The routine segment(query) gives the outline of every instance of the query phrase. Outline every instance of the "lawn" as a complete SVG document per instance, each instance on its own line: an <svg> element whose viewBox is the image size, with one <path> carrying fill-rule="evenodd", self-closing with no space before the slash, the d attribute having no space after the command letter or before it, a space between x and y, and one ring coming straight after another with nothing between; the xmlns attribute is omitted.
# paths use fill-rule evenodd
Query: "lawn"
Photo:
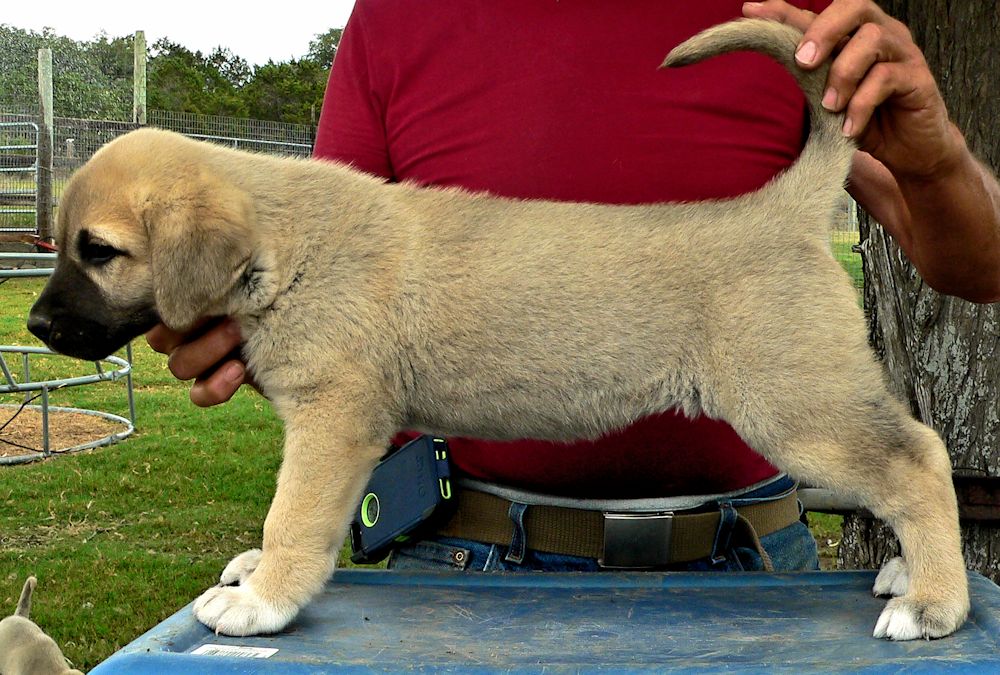
<svg viewBox="0 0 1000 675"><path fill-rule="evenodd" d="M264 399L252 392L240 392L228 406L199 411L187 401L186 387L171 378L164 360L139 341L135 351L137 433L119 445L28 465L0 467L0 613L7 614L14 608L23 581L30 573L39 577L32 617L51 633L74 663L88 669L167 616L214 582L223 565L235 554L259 544L261 526L270 499L279 462L281 427ZM36 344L23 326L24 316L42 283L15 279L0 286L0 344ZM125 392L122 382L53 392L52 404L89 407L127 416ZM36 366L36 373L66 374L86 372L86 365L55 357ZM13 412L3 410L0 424Z"/></svg>
<svg viewBox="0 0 1000 675"><path fill-rule="evenodd" d="M216 581L218 573L233 555L259 544L260 530L273 489L280 456L281 426L264 399L250 391L241 391L228 405L203 411L189 404L186 385L176 382L166 369L165 359L137 340L134 353L137 434L114 446L25 465L0 467L0 616L12 611L25 578L31 573L39 577L32 617L53 636L76 666L87 670L179 608ZM0 344L37 344L23 326L25 316L43 282L35 280L11 280L0 286ZM127 416L124 384L107 383L55 392L51 404L97 409ZM832 566L840 523L839 517L820 515L812 520L826 566ZM35 372L46 376L83 374L87 365L57 357L38 360ZM856 262L848 244L837 243L836 253L852 264ZM0 425L14 412L0 409ZM10 396L3 402L18 403L20 399Z"/></svg>

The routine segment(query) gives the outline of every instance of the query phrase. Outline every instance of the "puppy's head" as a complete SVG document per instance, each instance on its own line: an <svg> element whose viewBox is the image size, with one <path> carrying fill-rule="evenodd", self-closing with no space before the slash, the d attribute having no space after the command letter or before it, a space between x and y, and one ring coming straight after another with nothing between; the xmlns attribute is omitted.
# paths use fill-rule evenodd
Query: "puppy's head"
<svg viewBox="0 0 1000 675"><path fill-rule="evenodd" d="M168 132L142 129L117 139L103 148L70 179L60 201L56 233L59 253L55 271L29 314L28 329L57 352L89 360L103 358L162 321L173 329L186 330L201 316L224 309L224 299L242 277L253 255L250 197L222 179L203 156L208 152L201 144Z"/></svg>

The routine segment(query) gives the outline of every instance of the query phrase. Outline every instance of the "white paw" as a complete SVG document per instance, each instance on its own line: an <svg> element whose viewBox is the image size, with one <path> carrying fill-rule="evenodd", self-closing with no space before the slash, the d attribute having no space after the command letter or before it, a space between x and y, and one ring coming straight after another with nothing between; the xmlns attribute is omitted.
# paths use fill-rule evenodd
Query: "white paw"
<svg viewBox="0 0 1000 675"><path fill-rule="evenodd" d="M907 593L909 586L909 573L907 565L902 557L895 557L886 562L877 576L872 589L875 596L882 597L890 596L899 597Z"/></svg>
<svg viewBox="0 0 1000 675"><path fill-rule="evenodd" d="M893 640L910 640L925 637L917 613L909 604L904 602L899 598L893 598L889 602L877 621L873 634L877 638L887 638Z"/></svg>
<svg viewBox="0 0 1000 675"><path fill-rule="evenodd" d="M256 569L260 561L262 554L261 549L251 549L233 558L227 565L220 576L219 585L224 586L239 585L243 585L252 572Z"/></svg>
<svg viewBox="0 0 1000 675"><path fill-rule="evenodd" d="M874 637L895 640L932 639L946 636L957 630L965 620L968 611L967 606L960 602L936 603L919 603L905 597L895 597L890 600L878 620L873 633Z"/></svg>
<svg viewBox="0 0 1000 675"><path fill-rule="evenodd" d="M275 633L283 629L295 616L298 610L294 607L280 607L269 604L259 597L250 584L238 586L217 586L209 589L195 601L193 611L196 618L217 633L232 636L244 636Z"/></svg>

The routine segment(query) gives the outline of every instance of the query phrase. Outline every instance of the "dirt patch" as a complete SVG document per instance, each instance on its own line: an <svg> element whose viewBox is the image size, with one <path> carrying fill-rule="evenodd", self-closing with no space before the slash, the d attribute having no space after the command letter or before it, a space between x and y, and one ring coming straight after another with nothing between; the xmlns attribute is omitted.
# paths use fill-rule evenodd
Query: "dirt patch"
<svg viewBox="0 0 1000 675"><path fill-rule="evenodd" d="M50 450L60 450L91 442L124 430L122 424L93 415L80 413L49 411L49 432ZM15 406L2 406L0 410L0 426L14 417L0 432L0 457L27 455L43 451L42 425L42 414L35 409L25 408L18 413Z"/></svg>

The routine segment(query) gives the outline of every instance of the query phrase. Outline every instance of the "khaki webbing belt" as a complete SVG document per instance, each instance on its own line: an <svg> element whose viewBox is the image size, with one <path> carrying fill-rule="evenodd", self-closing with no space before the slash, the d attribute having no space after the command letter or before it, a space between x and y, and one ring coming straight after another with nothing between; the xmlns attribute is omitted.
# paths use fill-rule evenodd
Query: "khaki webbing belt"
<svg viewBox="0 0 1000 675"><path fill-rule="evenodd" d="M606 516L604 512L543 505L530 505L525 513L524 522L528 550L599 559L604 555ZM457 509L452 519L434 531L441 536L463 538L486 543L508 545L512 541L514 527L509 515L511 501L486 493L461 489L456 495ZM711 555L721 516L719 509L702 513L676 512L671 515L669 550L665 560L666 564L695 561ZM761 551L759 538L790 525L799 519L799 509L795 490L776 500L736 507L739 527L749 539L748 543ZM765 566L770 562L764 552Z"/></svg>

